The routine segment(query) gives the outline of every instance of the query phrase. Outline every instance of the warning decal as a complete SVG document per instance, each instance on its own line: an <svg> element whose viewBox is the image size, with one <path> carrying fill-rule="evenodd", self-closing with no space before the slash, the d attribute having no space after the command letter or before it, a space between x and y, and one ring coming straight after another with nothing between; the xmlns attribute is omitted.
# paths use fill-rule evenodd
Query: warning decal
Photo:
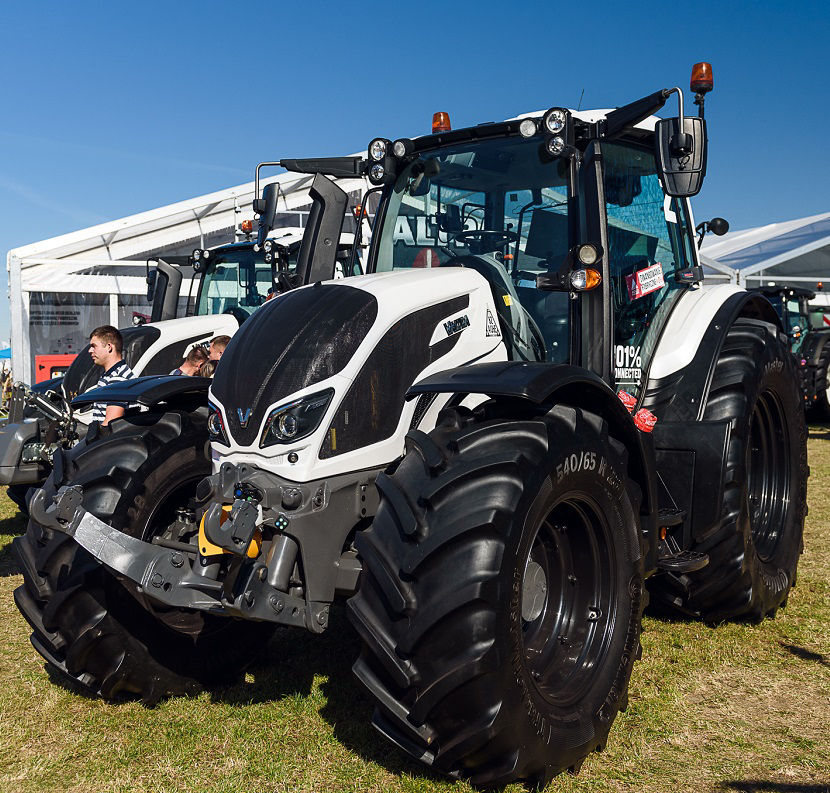
<svg viewBox="0 0 830 793"><path fill-rule="evenodd" d="M653 265L625 277L628 294L630 300L637 299L662 288L665 285L661 264L657 263Z"/></svg>
<svg viewBox="0 0 830 793"><path fill-rule="evenodd" d="M498 325L494 317L489 308L486 310L486 337L500 337L501 335Z"/></svg>

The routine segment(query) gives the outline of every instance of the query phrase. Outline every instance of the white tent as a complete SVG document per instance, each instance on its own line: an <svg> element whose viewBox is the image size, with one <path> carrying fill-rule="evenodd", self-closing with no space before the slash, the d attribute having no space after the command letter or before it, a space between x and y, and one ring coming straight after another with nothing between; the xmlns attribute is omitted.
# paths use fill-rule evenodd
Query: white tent
<svg viewBox="0 0 830 793"><path fill-rule="evenodd" d="M188 254L194 248L211 247L239 239L241 221L254 218L251 206L256 186L251 182L10 250L7 256L11 318L11 335L13 378L32 382L35 353L76 353L84 346L90 329L100 324L129 325L133 311L149 312L146 296L145 260L152 257ZM261 180L260 188L271 181L280 183L277 226L305 226L310 202L308 192L313 176L289 173ZM348 193L361 196L367 185L365 179L338 179L338 185Z"/></svg>
<svg viewBox="0 0 830 793"><path fill-rule="evenodd" d="M830 212L819 215L728 233L722 237L707 236L701 250L703 262L736 283L752 286L771 281L814 289L819 281L830 287Z"/></svg>

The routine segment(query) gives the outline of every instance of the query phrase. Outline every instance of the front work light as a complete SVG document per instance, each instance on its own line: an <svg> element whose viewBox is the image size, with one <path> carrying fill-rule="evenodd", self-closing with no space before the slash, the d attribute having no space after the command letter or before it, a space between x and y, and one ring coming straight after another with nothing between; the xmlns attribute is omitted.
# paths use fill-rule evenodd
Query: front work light
<svg viewBox="0 0 830 793"><path fill-rule="evenodd" d="M376 163L371 166L370 173L370 178L373 182L378 183L382 181L385 175L385 170L382 164Z"/></svg>
<svg viewBox="0 0 830 793"><path fill-rule="evenodd" d="M271 411L267 419L259 445L261 449L277 444L292 443L307 437L313 433L319 425L334 394L333 388L325 391L319 392L278 407Z"/></svg>
<svg viewBox="0 0 830 793"><path fill-rule="evenodd" d="M402 158L412 153L414 146L412 140L407 138L403 138L395 141L392 147L392 150L395 157Z"/></svg>
<svg viewBox="0 0 830 793"><path fill-rule="evenodd" d="M370 159L375 162L379 162L383 160L387 153L388 144L386 140L378 138L371 141L368 151Z"/></svg>
<svg viewBox="0 0 830 793"><path fill-rule="evenodd" d="M562 132L566 127L569 113L566 109L554 107L549 109L543 116L543 125L546 131L552 135L556 135Z"/></svg>
<svg viewBox="0 0 830 793"><path fill-rule="evenodd" d="M599 259L601 255L599 247L591 243L585 243L577 246L576 257L579 263L586 266L590 266L596 263Z"/></svg>
<svg viewBox="0 0 830 793"><path fill-rule="evenodd" d="M566 144L564 140L560 135L547 139L546 146L547 150L551 155L558 156L564 152Z"/></svg>
<svg viewBox="0 0 830 793"><path fill-rule="evenodd" d="M528 138L533 136L536 134L537 130L536 122L530 118L525 118L520 123L519 128L519 132L522 137Z"/></svg>

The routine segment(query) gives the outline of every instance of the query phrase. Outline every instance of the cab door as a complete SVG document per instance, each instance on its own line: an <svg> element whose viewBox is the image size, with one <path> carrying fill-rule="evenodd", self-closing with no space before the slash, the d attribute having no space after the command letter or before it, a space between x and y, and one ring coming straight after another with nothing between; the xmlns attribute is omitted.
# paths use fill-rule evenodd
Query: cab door
<svg viewBox="0 0 830 793"><path fill-rule="evenodd" d="M613 331L611 343L611 363L612 379L617 387L639 398L651 358L663 327L678 297L689 285L676 281L675 274L694 265L696 260L687 200L667 197L661 187L653 154L649 149L629 144L604 142L602 146L603 180L606 222L608 266Z"/></svg>

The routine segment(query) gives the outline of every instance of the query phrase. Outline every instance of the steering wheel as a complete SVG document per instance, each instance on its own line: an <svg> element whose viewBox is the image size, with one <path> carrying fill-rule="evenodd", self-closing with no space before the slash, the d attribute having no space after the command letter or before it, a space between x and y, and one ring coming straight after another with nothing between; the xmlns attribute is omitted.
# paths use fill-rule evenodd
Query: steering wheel
<svg viewBox="0 0 830 793"><path fill-rule="evenodd" d="M478 255L499 250L518 240L518 233L511 231L488 230L487 229L462 231L456 234L454 239L467 243L471 253Z"/></svg>

